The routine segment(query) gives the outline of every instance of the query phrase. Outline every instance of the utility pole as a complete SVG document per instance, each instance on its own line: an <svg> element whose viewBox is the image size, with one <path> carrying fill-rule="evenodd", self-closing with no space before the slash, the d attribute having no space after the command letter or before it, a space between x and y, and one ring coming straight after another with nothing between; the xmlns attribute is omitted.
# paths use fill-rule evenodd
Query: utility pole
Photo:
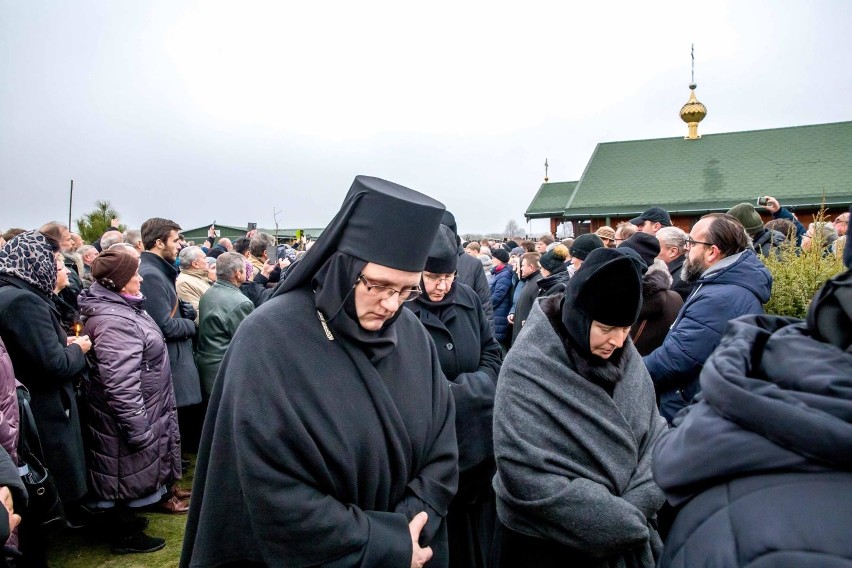
<svg viewBox="0 0 852 568"><path fill-rule="evenodd" d="M73 189L74 181L75 180L71 179L70 186L69 206L68 219L68 230L73 231L71 224L72 217L73 195Z"/></svg>

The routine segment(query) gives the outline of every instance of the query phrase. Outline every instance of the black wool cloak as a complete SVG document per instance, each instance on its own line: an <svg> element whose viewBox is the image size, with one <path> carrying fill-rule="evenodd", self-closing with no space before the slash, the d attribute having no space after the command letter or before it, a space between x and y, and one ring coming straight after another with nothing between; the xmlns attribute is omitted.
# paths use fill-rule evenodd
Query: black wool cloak
<svg viewBox="0 0 852 568"><path fill-rule="evenodd" d="M435 554L429 566L446 566L446 532L443 518L457 486L457 452L452 398L432 341L413 313L402 308L393 324L401 344L375 363L343 336L323 325L318 316L315 294L306 286L272 298L251 314L239 327L220 369L205 422L181 562L182 567L260 564L272 566L410 566L412 550L408 522L421 510L431 517L421 536L421 546L431 545Z"/></svg>

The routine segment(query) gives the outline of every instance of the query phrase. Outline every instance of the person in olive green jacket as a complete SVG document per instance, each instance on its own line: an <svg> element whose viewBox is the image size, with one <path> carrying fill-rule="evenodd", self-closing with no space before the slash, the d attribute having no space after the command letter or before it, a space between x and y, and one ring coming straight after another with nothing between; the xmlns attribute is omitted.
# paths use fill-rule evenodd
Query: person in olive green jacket
<svg viewBox="0 0 852 568"><path fill-rule="evenodd" d="M216 265L217 282L202 296L199 306L199 334L196 352L196 361L200 376L204 400L209 399L219 367L232 338L240 323L255 309L253 304L238 288L246 279L245 258L237 253L230 252L219 255Z"/></svg>

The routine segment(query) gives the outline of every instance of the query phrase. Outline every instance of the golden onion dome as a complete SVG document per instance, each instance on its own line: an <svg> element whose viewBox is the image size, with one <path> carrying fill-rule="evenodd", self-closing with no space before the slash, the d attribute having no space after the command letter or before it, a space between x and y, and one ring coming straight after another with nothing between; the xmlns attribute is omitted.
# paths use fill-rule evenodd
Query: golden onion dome
<svg viewBox="0 0 852 568"><path fill-rule="evenodd" d="M680 110L680 118L687 123L698 123L706 117L707 113L707 109L702 103L697 100L695 93L695 89L698 85L692 84L690 86L691 92L689 100Z"/></svg>

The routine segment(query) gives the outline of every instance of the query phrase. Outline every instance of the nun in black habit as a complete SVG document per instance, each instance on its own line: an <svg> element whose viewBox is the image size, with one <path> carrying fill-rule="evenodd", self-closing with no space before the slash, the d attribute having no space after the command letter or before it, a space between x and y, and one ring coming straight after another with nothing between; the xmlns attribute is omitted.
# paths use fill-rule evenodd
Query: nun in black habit
<svg viewBox="0 0 852 568"><path fill-rule="evenodd" d="M414 315L401 307L402 299L416 297L423 265L443 211L441 203L409 189L380 179L358 176L339 212L312 248L269 300L242 322L222 362L205 422L180 566L421 566L431 548L429 567L448 565L445 517L459 479L453 400L432 340Z"/></svg>
<svg viewBox="0 0 852 568"><path fill-rule="evenodd" d="M450 228L441 225L427 259L421 285L423 292L415 301L406 304L418 317L435 343L442 369L449 382L456 409L456 427L459 449L459 491L450 506L447 518L451 568L479 568L488 565L496 520L495 497L490 483L495 471L492 430L494 398L501 361L501 349L494 336L476 292L455 277L459 257L455 237Z"/></svg>

